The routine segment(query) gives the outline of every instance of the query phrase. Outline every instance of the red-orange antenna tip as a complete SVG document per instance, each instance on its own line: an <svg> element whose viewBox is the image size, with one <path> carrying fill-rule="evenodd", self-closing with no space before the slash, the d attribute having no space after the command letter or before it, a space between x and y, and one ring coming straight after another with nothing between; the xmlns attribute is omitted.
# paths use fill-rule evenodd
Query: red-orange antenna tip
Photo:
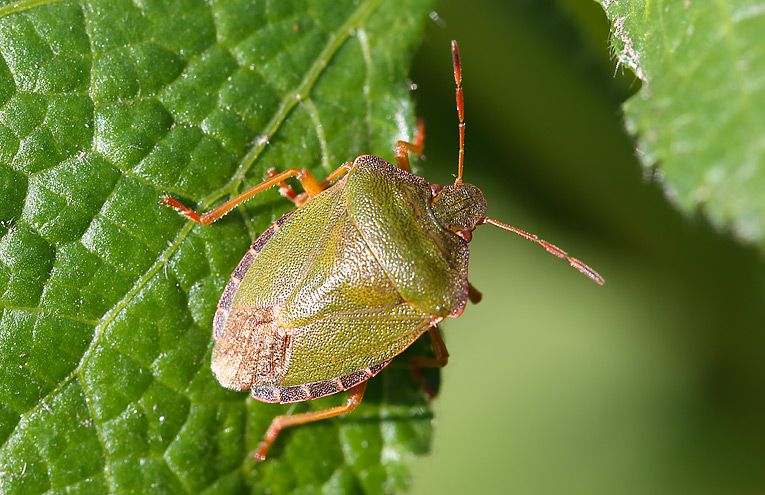
<svg viewBox="0 0 765 495"><path fill-rule="evenodd" d="M453 60L454 73L455 83L457 86L461 86L461 65L460 61L458 45L456 40L452 40L451 45Z"/></svg>
<svg viewBox="0 0 765 495"><path fill-rule="evenodd" d="M579 260L570 256L563 250L539 238L535 235L489 218L483 218L478 224L490 224L505 230L516 234L538 244L546 249L550 253L560 258L567 260L571 266L575 268L592 280L600 285L605 284L605 279L594 270Z"/></svg>

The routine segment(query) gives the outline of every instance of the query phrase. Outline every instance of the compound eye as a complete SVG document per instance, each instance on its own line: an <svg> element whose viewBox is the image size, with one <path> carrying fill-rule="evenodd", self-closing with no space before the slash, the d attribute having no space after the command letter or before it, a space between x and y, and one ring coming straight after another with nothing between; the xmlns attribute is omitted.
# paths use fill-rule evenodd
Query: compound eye
<svg viewBox="0 0 765 495"><path fill-rule="evenodd" d="M433 198L437 197L440 193L443 187L437 184L431 184L430 189L431 187L431 198Z"/></svg>
<svg viewBox="0 0 765 495"><path fill-rule="evenodd" d="M457 230L456 234L460 237L467 242L470 242L472 239L472 231L467 229Z"/></svg>

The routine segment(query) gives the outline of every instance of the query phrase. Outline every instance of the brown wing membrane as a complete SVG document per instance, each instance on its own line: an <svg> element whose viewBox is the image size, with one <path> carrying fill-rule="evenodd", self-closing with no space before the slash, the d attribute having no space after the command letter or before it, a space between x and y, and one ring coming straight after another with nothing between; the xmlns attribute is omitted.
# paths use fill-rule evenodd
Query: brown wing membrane
<svg viewBox="0 0 765 495"><path fill-rule="evenodd" d="M270 384L275 385L281 382L287 372L290 360L291 342L291 331L280 326L277 320L279 308L274 306L265 308L248 308L234 307L228 316L229 324L226 331L217 342L212 358L212 370L217 380L225 387L237 390L247 389L255 385Z"/></svg>

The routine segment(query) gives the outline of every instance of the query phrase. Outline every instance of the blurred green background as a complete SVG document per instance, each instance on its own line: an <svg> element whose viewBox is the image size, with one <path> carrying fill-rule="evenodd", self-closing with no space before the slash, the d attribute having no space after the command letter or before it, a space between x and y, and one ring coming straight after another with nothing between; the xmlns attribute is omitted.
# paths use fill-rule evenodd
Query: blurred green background
<svg viewBox="0 0 765 495"><path fill-rule="evenodd" d="M619 104L639 89L639 83L610 57L609 28L602 7L588 0L450 0L437 3L438 21L430 21L412 71L418 115L426 120L426 160L420 161L420 173L432 182L450 183L456 170L457 132L449 40L458 39L462 55L467 135L465 180L482 187L489 202L489 216L532 232L561 247L599 271L608 281L601 288L531 243L489 226L478 227L471 245L470 281L484 293L484 300L442 326L451 355L434 408L437 422L431 455L413 461L413 493L547 493L736 494L765 492L765 343L764 268L761 253L713 230L702 217L684 218L665 200L659 183L645 180L632 139L624 133Z"/></svg>

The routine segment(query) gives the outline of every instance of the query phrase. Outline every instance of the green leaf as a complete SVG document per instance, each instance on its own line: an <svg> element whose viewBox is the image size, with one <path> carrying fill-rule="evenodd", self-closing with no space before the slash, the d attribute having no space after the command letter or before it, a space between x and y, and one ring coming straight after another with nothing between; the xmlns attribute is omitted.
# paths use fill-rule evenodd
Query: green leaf
<svg viewBox="0 0 765 495"><path fill-rule="evenodd" d="M619 63L632 68L643 82L642 88L624 106L627 128L638 137L638 150L648 177L663 179L667 195L685 212L702 210L716 227L731 231L742 240L765 244L765 137L765 46L762 42L765 19L761 2L749 0L743 1L688 0L673 2L627 1L601 0L612 25L613 42Z"/></svg>
<svg viewBox="0 0 765 495"><path fill-rule="evenodd" d="M405 76L432 0L230 1L177 0L173 2L114 0L47 2L32 0L0 7L0 308L0 493L261 493L391 493L408 485L407 459L428 449L432 415L405 364L393 364L371 383L364 402L353 414L286 431L273 446L265 463L255 464L249 457L274 415L342 404L345 394L288 407L263 404L218 386L209 369L212 318L222 289L252 240L292 205L272 189L210 227L197 227L157 201L165 191L203 210L260 181L268 168L307 167L320 177L363 152L391 158L395 139L409 138L414 117Z"/></svg>

